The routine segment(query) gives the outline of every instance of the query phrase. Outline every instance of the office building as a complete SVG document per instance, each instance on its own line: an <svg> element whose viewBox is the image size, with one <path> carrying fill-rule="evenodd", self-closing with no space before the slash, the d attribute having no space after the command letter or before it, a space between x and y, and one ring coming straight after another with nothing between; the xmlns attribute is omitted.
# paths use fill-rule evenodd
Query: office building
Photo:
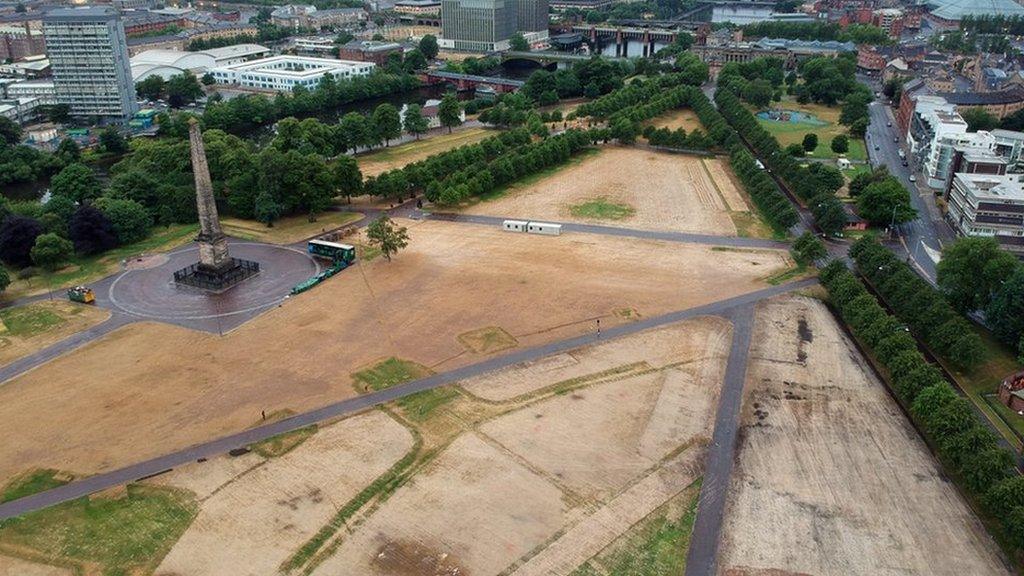
<svg viewBox="0 0 1024 576"><path fill-rule="evenodd" d="M72 114L76 116L94 116L126 120L138 110L123 26L115 8L103 6L55 9L45 15L43 25L58 103L69 105Z"/></svg>
<svg viewBox="0 0 1024 576"><path fill-rule="evenodd" d="M530 33L545 32L548 30L549 19L548 14L548 0L516 0L516 30L526 35Z"/></svg>
<svg viewBox="0 0 1024 576"><path fill-rule="evenodd" d="M1021 175L999 175L958 173L954 175L948 201L947 219L959 235L994 237L1003 248L1020 258L1024 258L1024 189L1020 181Z"/></svg>
<svg viewBox="0 0 1024 576"><path fill-rule="evenodd" d="M379 66L384 66L387 62L389 56L393 54L401 55L404 52L402 47L399 43L356 39L349 42L337 48L338 57L343 60L359 61L364 62L372 62Z"/></svg>
<svg viewBox="0 0 1024 576"><path fill-rule="evenodd" d="M256 90L279 91L289 92L300 85L308 89L314 89L326 74L330 74L337 80L343 80L369 75L375 67L374 63L329 59L281 55L212 69L210 73L218 84L235 85Z"/></svg>
<svg viewBox="0 0 1024 576"><path fill-rule="evenodd" d="M444 48L463 51L482 51L506 50L510 48L509 40L516 30L517 19L516 10L518 0L442 0L442 24L443 36L438 43Z"/></svg>

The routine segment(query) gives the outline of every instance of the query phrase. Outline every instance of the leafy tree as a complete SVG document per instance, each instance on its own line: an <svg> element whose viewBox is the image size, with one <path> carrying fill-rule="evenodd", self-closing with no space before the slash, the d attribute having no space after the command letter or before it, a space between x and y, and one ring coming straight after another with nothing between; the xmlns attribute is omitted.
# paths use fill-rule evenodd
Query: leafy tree
<svg viewBox="0 0 1024 576"><path fill-rule="evenodd" d="M69 236L74 245L76 252L85 255L97 254L118 246L116 231L111 222L100 210L90 205L81 205L71 217L68 228Z"/></svg>
<svg viewBox="0 0 1024 576"><path fill-rule="evenodd" d="M1017 266L1012 273L997 290L985 308L986 318L995 335L1004 343L1013 346L1020 342L1024 334L1024 266Z"/></svg>
<svg viewBox="0 0 1024 576"><path fill-rule="evenodd" d="M845 228L847 221L847 215L842 203L838 198L831 194L823 193L812 199L809 203L817 225L824 233L832 236L840 232Z"/></svg>
<svg viewBox="0 0 1024 576"><path fill-rule="evenodd" d="M93 171L82 163L72 163L55 175L51 182L51 191L54 196L63 196L75 202L80 202L98 197L102 191Z"/></svg>
<svg viewBox="0 0 1024 576"><path fill-rule="evenodd" d="M823 242L810 232L805 232L794 242L793 249L796 260L803 264L810 264L827 256L827 251Z"/></svg>
<svg viewBox="0 0 1024 576"><path fill-rule="evenodd" d="M282 212L281 206L269 191L263 190L255 198L254 214L257 220L269 227L273 227L273 222L279 218Z"/></svg>
<svg viewBox="0 0 1024 576"><path fill-rule="evenodd" d="M147 237L153 224L153 218L143 205L133 200L108 198L102 198L97 201L96 205L111 223L116 233L119 244L128 244L140 241Z"/></svg>
<svg viewBox="0 0 1024 576"><path fill-rule="evenodd" d="M411 73L417 71L426 69L428 65L427 59L425 57L418 49L414 49L405 54L403 61L403 69L407 72Z"/></svg>
<svg viewBox="0 0 1024 576"><path fill-rule="evenodd" d="M66 225L77 208L76 203L71 199L62 195L51 195L50 199L43 205L44 214L52 214L56 216Z"/></svg>
<svg viewBox="0 0 1024 576"><path fill-rule="evenodd" d="M985 309L1004 281L1008 279L1019 265L1012 255L1002 250L993 238L975 237L963 237L944 248L942 258L937 266L937 281L940 288L953 306L962 312Z"/></svg>
<svg viewBox="0 0 1024 576"><path fill-rule="evenodd" d="M813 133L809 133L804 136L802 143L803 149L809 153L814 151L818 145L818 138L817 134Z"/></svg>
<svg viewBox="0 0 1024 576"><path fill-rule="evenodd" d="M372 117L373 123L379 138L384 140L386 146L389 145L389 140L400 137L402 130L402 124L400 115L397 109L392 104L385 103L379 105L374 111Z"/></svg>
<svg viewBox="0 0 1024 576"><path fill-rule="evenodd" d="M421 106L417 104L410 104L406 107L405 116L403 122L404 128L406 132L415 136L418 141L421 134L426 132L429 127L428 120L423 116Z"/></svg>
<svg viewBox="0 0 1024 576"><path fill-rule="evenodd" d="M418 47L420 51L429 61L436 58L439 52L439 45L436 36L427 33L420 41Z"/></svg>
<svg viewBox="0 0 1024 576"><path fill-rule="evenodd" d="M201 83L206 86L210 86L216 83L214 76L208 72L203 75L201 79Z"/></svg>
<svg viewBox="0 0 1024 576"><path fill-rule="evenodd" d="M73 246L71 242L54 233L46 233L38 236L35 243L30 252L32 261L37 265L50 272L60 269L68 262L73 252Z"/></svg>
<svg viewBox="0 0 1024 576"><path fill-rule="evenodd" d="M367 237L371 243L379 248L386 260L390 262L392 255L397 253L401 249L405 248L408 244L408 236L406 227L397 227L387 215L382 215L369 224L367 231Z"/></svg>
<svg viewBox="0 0 1024 576"><path fill-rule="evenodd" d="M74 140L65 137L59 144L55 154L65 166L66 165L80 161L81 152L79 147Z"/></svg>
<svg viewBox="0 0 1024 576"><path fill-rule="evenodd" d="M774 91L772 85L766 80L762 79L758 79L746 84L741 91L741 97L746 101L758 107L765 107L771 103L772 97Z"/></svg>
<svg viewBox="0 0 1024 576"><path fill-rule="evenodd" d="M11 282L10 276L6 268L0 267L0 292L5 291Z"/></svg>
<svg viewBox="0 0 1024 576"><path fill-rule="evenodd" d="M623 144L630 144L634 143L636 138L639 133L639 128L638 124L623 116L618 116L612 122L610 126L610 136Z"/></svg>
<svg viewBox="0 0 1024 576"><path fill-rule="evenodd" d="M7 117L0 117L0 143L5 143L8 145L14 145L21 141L22 131L19 125Z"/></svg>
<svg viewBox="0 0 1024 576"><path fill-rule="evenodd" d="M802 158L805 154L804 147L800 144L796 143L792 143L785 148L785 153L790 156L797 158Z"/></svg>
<svg viewBox="0 0 1024 576"><path fill-rule="evenodd" d="M40 223L33 219L21 216L11 215L6 218L0 226L0 259L9 266L20 269L31 265L32 261L30 252L35 243L37 237L43 233L43 229Z"/></svg>
<svg viewBox="0 0 1024 576"><path fill-rule="evenodd" d="M976 107L965 110L961 115L968 125L968 131L972 132L981 131L989 131L998 127L1000 123L1000 119L983 108Z"/></svg>
<svg viewBox="0 0 1024 576"><path fill-rule="evenodd" d="M70 106L66 104L55 104L46 108L46 116L50 122L61 124L67 123L71 120L70 113Z"/></svg>
<svg viewBox="0 0 1024 576"><path fill-rule="evenodd" d="M530 50L530 44L521 33L515 33L510 38L510 46L511 50L516 51L525 52Z"/></svg>
<svg viewBox="0 0 1024 576"><path fill-rule="evenodd" d="M128 144L126 140L118 130L114 126L109 126L100 133L99 140L102 147L106 152L114 154L122 154L128 151Z"/></svg>
<svg viewBox="0 0 1024 576"><path fill-rule="evenodd" d="M449 92L443 96L439 106L439 119L442 126L448 127L449 133L452 133L452 128L462 123L461 108L456 96L453 93Z"/></svg>
<svg viewBox="0 0 1024 576"><path fill-rule="evenodd" d="M342 155L335 160L332 171L332 177L334 188L338 194L347 198L358 195L362 190L362 177L356 161L350 156Z"/></svg>
<svg viewBox="0 0 1024 576"><path fill-rule="evenodd" d="M162 98L166 87L166 83L163 77L159 75L152 75L136 83L136 94L146 100L156 100Z"/></svg>
<svg viewBox="0 0 1024 576"><path fill-rule="evenodd" d="M893 177L883 181L874 183L866 187L858 199L857 206L859 215L873 225L889 225L893 223L898 224L915 219L917 215L916 210L911 206L909 193L901 183Z"/></svg>
<svg viewBox="0 0 1024 576"><path fill-rule="evenodd" d="M173 76L167 81L166 90L168 98L168 104L172 107L176 108L186 104L194 102L204 94L201 86L194 75L188 71L183 72L183 73Z"/></svg>
<svg viewBox="0 0 1024 576"><path fill-rule="evenodd" d="M843 134L834 136L831 142L831 150L837 154L844 154L848 152L849 148L849 138Z"/></svg>

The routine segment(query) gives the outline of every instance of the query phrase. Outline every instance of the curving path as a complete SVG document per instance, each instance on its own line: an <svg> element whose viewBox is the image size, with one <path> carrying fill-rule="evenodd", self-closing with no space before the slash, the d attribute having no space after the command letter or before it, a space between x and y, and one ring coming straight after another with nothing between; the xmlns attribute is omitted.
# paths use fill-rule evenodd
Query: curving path
<svg viewBox="0 0 1024 576"><path fill-rule="evenodd" d="M700 316L724 314L738 307L748 307L758 301L815 284L817 279L808 279L759 290L743 295L610 328L600 334L587 334L519 351L375 392L341 401L276 422L253 428L122 468L75 481L69 484L0 505L0 520L18 516L110 488L158 474L203 458L208 458L319 422L354 413L413 394L447 385L519 363L532 361L593 343L599 340L620 337L656 327ZM731 354L727 372L727 380L734 377L740 359ZM741 336L734 336L734 352ZM716 424L715 439L719 437L718 424ZM749 324L746 338L749 343ZM727 472L724 481L728 482Z"/></svg>

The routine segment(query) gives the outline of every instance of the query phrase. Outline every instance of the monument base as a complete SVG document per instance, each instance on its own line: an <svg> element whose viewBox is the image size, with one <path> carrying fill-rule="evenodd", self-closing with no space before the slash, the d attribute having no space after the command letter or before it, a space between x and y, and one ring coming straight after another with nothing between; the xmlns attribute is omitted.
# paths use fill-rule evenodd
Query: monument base
<svg viewBox="0 0 1024 576"><path fill-rule="evenodd" d="M214 292L222 292L259 273L260 267L258 262L235 258L230 258L229 262L219 268L213 268L197 263L181 269L174 273L174 279L176 283Z"/></svg>

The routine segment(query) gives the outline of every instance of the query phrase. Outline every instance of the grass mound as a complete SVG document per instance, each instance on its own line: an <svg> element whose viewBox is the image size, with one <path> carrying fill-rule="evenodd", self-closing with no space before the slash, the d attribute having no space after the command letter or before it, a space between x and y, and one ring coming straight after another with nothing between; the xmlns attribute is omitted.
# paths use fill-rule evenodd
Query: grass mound
<svg viewBox="0 0 1024 576"><path fill-rule="evenodd" d="M622 220L633 216L635 212L634 208L628 204L611 202L606 197L602 197L569 207L571 214L576 217L609 220Z"/></svg>

